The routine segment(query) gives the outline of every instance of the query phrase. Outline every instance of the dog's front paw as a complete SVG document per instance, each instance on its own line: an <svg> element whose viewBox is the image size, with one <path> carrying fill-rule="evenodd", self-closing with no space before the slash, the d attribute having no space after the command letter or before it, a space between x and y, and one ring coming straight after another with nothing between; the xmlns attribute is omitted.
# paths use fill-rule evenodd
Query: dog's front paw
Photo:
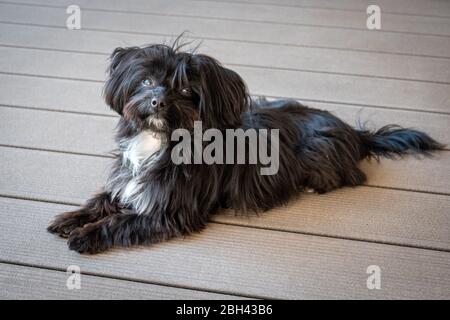
<svg viewBox="0 0 450 320"><path fill-rule="evenodd" d="M105 251L113 245L109 239L107 231L104 225L97 223L91 223L81 227L73 230L69 237L68 242L69 249L82 253L96 254Z"/></svg>
<svg viewBox="0 0 450 320"><path fill-rule="evenodd" d="M73 230L83 226L87 221L88 214L85 210L81 209L76 211L68 212L64 213L57 216L55 218L46 229L51 233L56 234L62 237L67 238Z"/></svg>

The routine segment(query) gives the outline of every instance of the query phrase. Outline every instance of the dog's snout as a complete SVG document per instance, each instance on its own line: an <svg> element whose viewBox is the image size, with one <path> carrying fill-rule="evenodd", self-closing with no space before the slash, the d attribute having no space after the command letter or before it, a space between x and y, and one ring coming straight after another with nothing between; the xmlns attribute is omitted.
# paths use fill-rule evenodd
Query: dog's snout
<svg viewBox="0 0 450 320"><path fill-rule="evenodd" d="M165 106L165 103L162 98L158 97L154 97L151 99L151 103L152 107L157 108L161 108Z"/></svg>
<svg viewBox="0 0 450 320"><path fill-rule="evenodd" d="M150 104L151 108L155 109L159 109L165 107L166 103L165 102L165 88L159 86L150 90L149 94L151 98L150 100Z"/></svg>

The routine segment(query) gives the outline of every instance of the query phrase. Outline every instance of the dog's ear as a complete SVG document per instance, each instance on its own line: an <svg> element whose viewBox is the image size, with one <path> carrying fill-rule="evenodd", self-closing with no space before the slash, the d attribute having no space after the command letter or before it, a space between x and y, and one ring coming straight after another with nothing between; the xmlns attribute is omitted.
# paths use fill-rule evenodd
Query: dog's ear
<svg viewBox="0 0 450 320"><path fill-rule="evenodd" d="M249 97L245 83L239 75L235 72L222 66L217 60L205 55L197 54L192 57L191 62L198 71L200 79L200 87L198 91L199 99L200 114L202 119L205 123L205 127L212 128L232 128L240 125L241 121L241 115L249 106Z"/></svg>
<svg viewBox="0 0 450 320"><path fill-rule="evenodd" d="M127 94L129 91L131 83L125 79L129 70L133 66L132 62L137 55L137 54L141 49L138 47L131 47L125 48L117 47L110 56L110 63L107 71L108 77L104 87L103 94L106 102L113 110L122 115L122 111L127 99Z"/></svg>

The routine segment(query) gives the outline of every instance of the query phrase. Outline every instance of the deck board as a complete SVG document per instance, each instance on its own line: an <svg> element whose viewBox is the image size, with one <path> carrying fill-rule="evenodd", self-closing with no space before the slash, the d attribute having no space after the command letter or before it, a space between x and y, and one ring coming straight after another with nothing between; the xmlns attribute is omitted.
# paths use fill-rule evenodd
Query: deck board
<svg viewBox="0 0 450 320"><path fill-rule="evenodd" d="M365 25L368 0L129 0L79 0L82 11L82 30L67 30L65 24L67 0L0 0L0 177L0 299L106 299L221 299L248 298L449 299L450 292L450 151L445 151L430 159L405 158L397 161L363 162L361 166L368 176L367 185L355 188L346 188L323 195L303 194L286 205L257 216L243 217L228 211L212 216L210 225L201 233L145 248L118 249L96 256L81 255L68 250L64 241L46 232L45 227L55 214L72 209L83 202L103 184L112 160L108 152L114 148L113 131L118 118L103 102L102 89L108 55L115 47L170 41L182 31L188 31L186 39L202 40L200 52L212 55L240 74L248 84L251 94L279 98L293 98L311 106L331 111L352 125L360 121L372 129L392 122L426 131L441 142L450 143L450 2L435 0L378 0L382 13L382 30L368 31ZM82 267L82 289L78 292L65 289L66 267L74 264ZM374 263L382 268L382 290L368 290L366 268Z"/></svg>
<svg viewBox="0 0 450 320"><path fill-rule="evenodd" d="M361 187L318 196L303 195L286 207L269 212L262 217L248 220L244 217L215 216L213 220L241 225L251 225L288 231L303 232L330 236L391 242L450 250L450 226L448 216L449 196ZM32 150L25 150L0 147L2 154L0 161L2 175L8 177L0 186L0 194L15 197L26 197L39 200L81 204L93 193L100 189L105 180L110 159ZM393 162L394 168L377 168L373 174L384 169L380 184L386 187L398 187L407 183L410 178L409 172L400 170L398 166L404 166L418 173L421 167L430 168L422 160L415 169L407 160L403 163ZM448 190L448 182L446 168L440 169L436 167L429 170L436 175L430 177L426 176L421 179L413 188L420 190L431 189L439 178ZM12 174L22 168L20 176ZM423 222L428 222L425 229Z"/></svg>
<svg viewBox="0 0 450 320"><path fill-rule="evenodd" d="M65 241L45 232L46 224L56 213L70 208L53 204L1 198L0 223L5 231L0 234L0 245L3 260L10 262L16 262L63 269L70 265L77 265L87 273L108 276L120 275L124 278L150 282L160 284L207 290L230 294L237 294L258 298L382 298L439 298L450 293L450 253L446 252L372 243L234 226L211 224L203 232L181 239L176 239L147 248L118 249L96 256L86 256L67 250ZM383 285L382 290L368 290L366 286L366 268L373 264L382 266ZM24 238L24 234L33 236Z"/></svg>
<svg viewBox="0 0 450 320"><path fill-rule="evenodd" d="M62 196L61 200L72 202L77 201L81 198L85 199L90 193L101 187L106 178L106 173L113 159L71 154L65 154L36 150L24 150L17 148L0 147L1 152L0 159L2 165L0 171L7 178L0 185L2 194L16 195L26 191L36 195L44 196L54 201L58 201L58 197ZM367 174L368 178L367 185L372 186L404 189L417 191L447 194L449 185L449 174L450 152L446 151L433 158L419 159L412 157L406 157L399 161L383 159L380 163L364 161L360 165ZM82 194L75 194L74 185L69 182L78 180L83 183L78 187L84 190ZM43 179L50 180L49 189L40 188ZM22 172L21 176L17 176L17 171ZM56 185L61 189L55 190ZM410 173L415 172L413 177Z"/></svg>
<svg viewBox="0 0 450 320"><path fill-rule="evenodd" d="M372 105L375 100L376 105L391 108L423 110L449 113L450 89L450 84L430 83L343 75L315 73L288 70L263 69L237 65L234 69L245 79L250 91L256 95L263 95L330 102L347 103L359 105ZM0 47L0 72L37 75L47 77L56 77L68 79L76 79L103 82L105 78L105 74L107 57L98 55L37 50L33 49ZM38 60L39 64L33 63L34 59ZM99 85L97 90L101 90L101 85ZM272 81L265 81L266 77ZM60 65L66 65L62 69Z"/></svg>
<svg viewBox="0 0 450 320"><path fill-rule="evenodd" d="M361 29L366 30L366 15L365 10L358 11L334 10L315 8L274 6L269 4L261 4L249 5L237 2L216 2L176 0L148 0L144 2L137 0L119 1L97 0L81 0L76 3L84 10L104 10L124 12L135 12L138 6L140 14L146 14L151 16L164 15L184 16L215 20L222 19L236 21L276 23L281 24L306 25L338 28ZM445 18L425 16L411 16L385 13L385 5L381 11L383 12L382 29L385 33L390 31L423 34L450 35L450 20ZM69 0L23 0L19 2L23 4L52 6L65 8L73 3Z"/></svg>
<svg viewBox="0 0 450 320"><path fill-rule="evenodd" d="M2 84L0 87L0 104L24 107L37 108L61 111L108 115L112 116L115 115L112 111L105 107L102 96L102 84L85 81L76 81L65 79L42 78L31 75L27 76L16 75L0 74L0 81Z"/></svg>
<svg viewBox="0 0 450 320"><path fill-rule="evenodd" d="M155 16L150 19L144 15L126 13L91 11L85 11L83 17L83 30L100 30L112 32L118 31L165 36L170 39L186 31L198 38L207 39L217 39L259 43L270 43L285 46L309 46L368 51L376 51L403 54L423 55L438 57L450 57L450 41L445 37L439 36L398 33L366 32L368 30L352 30L301 26L283 25L249 22L242 22L219 20L206 20L197 18L173 16ZM64 20L60 18L67 16L64 8L31 7L0 3L0 21L51 26L64 28Z"/></svg>
<svg viewBox="0 0 450 320"><path fill-rule="evenodd" d="M82 274L81 277L81 288L69 290L66 286L66 282L69 276L66 272L0 263L0 299L23 299L56 300L64 300L68 299L73 300L97 300L160 299L230 299L243 298L230 295L224 295L199 291L176 288L108 278Z"/></svg>
<svg viewBox="0 0 450 320"><path fill-rule="evenodd" d="M31 109L32 108L20 109L2 106L0 110L0 118L10 119L0 127L0 145L19 146L29 148L38 148L57 151L85 153L102 156L107 155L116 148L114 141L114 129L118 121L118 117L94 116L86 114L65 113ZM421 114L419 120L417 112L390 110L376 110L369 108L364 109L346 106L314 104L314 107L318 107L332 112L351 125L357 125L358 120L368 128L373 129L392 123L411 128L420 128L443 143L450 144L450 128L448 124L450 120L450 115L430 114ZM49 124L42 127L42 123ZM104 106L104 111L108 107Z"/></svg>
<svg viewBox="0 0 450 320"><path fill-rule="evenodd" d="M200 45L200 51L213 56L223 63L231 66L238 65L244 65L262 68L275 68L354 75L394 78L435 82L450 82L450 59L410 56L401 56L393 54L336 50L322 48L300 47L286 47L279 51L278 45L235 42L216 40L209 40ZM5 24L1 26L3 31L0 35L0 46L21 46L25 47L84 52L109 55L112 48L134 44L158 43L166 41L168 37L122 33L108 33L96 31L82 30L73 32L60 28L53 28L24 25L11 25Z"/></svg>

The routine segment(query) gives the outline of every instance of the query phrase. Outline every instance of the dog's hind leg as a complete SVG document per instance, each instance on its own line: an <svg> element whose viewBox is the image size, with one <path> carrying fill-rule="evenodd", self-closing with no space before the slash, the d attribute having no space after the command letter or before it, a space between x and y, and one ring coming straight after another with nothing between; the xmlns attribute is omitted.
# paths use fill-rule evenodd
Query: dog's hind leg
<svg viewBox="0 0 450 320"><path fill-rule="evenodd" d="M340 187L342 184L342 180L336 171L332 170L325 170L324 168L320 168L313 171L308 172L308 176L307 181L305 185L307 191L310 192L311 189L320 194L325 193Z"/></svg>
<svg viewBox="0 0 450 320"><path fill-rule="evenodd" d="M342 178L343 182L342 186L356 186L361 185L365 182L367 178L365 173L359 168L355 165L354 167L348 169L341 173Z"/></svg>
<svg viewBox="0 0 450 320"><path fill-rule="evenodd" d="M116 199L112 199L111 195L106 192L101 192L86 202L87 203L79 209L61 214L55 217L55 218L50 224L47 229L50 233L54 233L62 237L68 237L71 232L75 229L83 226L88 223L92 223L108 216L120 213L121 207Z"/></svg>

